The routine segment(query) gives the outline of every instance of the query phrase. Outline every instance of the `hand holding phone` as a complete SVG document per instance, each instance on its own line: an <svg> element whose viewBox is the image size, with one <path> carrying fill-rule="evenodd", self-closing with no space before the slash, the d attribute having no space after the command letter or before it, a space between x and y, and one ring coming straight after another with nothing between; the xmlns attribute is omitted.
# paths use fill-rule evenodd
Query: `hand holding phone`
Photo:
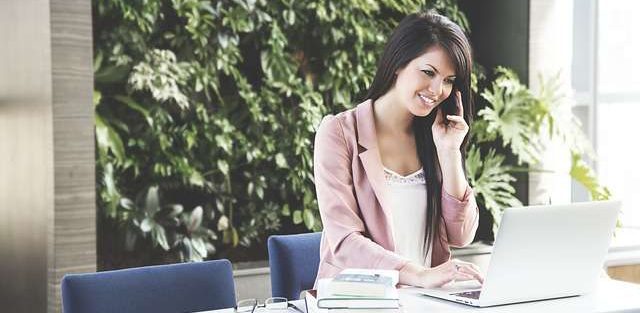
<svg viewBox="0 0 640 313"><path fill-rule="evenodd" d="M462 102L461 92L454 88L449 98L442 103L438 109L439 111L432 126L433 140L439 153L442 152L459 151L461 145L469 129L468 125L464 119L464 108Z"/></svg>

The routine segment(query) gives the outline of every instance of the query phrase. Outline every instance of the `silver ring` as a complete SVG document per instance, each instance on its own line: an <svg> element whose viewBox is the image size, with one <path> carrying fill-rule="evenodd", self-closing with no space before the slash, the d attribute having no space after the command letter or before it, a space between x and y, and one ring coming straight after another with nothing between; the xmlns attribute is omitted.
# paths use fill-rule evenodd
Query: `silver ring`
<svg viewBox="0 0 640 313"><path fill-rule="evenodd" d="M459 271L461 266L457 264L454 264L455 266L456 271Z"/></svg>

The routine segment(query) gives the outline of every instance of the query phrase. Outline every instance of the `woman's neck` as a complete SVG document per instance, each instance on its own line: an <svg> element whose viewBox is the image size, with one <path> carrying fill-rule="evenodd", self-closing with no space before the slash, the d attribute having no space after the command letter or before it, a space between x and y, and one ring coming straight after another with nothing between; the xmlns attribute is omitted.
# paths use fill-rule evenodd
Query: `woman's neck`
<svg viewBox="0 0 640 313"><path fill-rule="evenodd" d="M413 135L412 124L414 116L407 110L405 106L398 102L395 98L392 92L388 92L377 99L373 105L376 130L379 135L383 134L398 135Z"/></svg>

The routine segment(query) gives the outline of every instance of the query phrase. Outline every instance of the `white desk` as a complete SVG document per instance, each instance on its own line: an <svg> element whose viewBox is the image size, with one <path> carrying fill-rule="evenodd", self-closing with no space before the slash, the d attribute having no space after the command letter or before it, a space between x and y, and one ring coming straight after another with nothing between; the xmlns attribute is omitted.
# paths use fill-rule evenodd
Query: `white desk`
<svg viewBox="0 0 640 313"><path fill-rule="evenodd" d="M547 313L562 312L560 313L575 312L583 313L594 312L640 312L640 285L602 278L600 282L597 291L591 294L584 296L506 305L483 308L477 308L421 295L413 288L400 289L400 297L402 306L400 310L390 310L390 312L417 313L427 312L431 313L446 312L494 312L498 313L502 312L517 313L524 312ZM305 309L304 300L292 301L297 307ZM208 312L222 313L233 312L233 308ZM276 313L272 310L268 311L259 311L255 312L263 312ZM287 312L297 312L290 308Z"/></svg>
<svg viewBox="0 0 640 313"><path fill-rule="evenodd" d="M401 303L403 307L402 312L428 312L441 312L512 312L516 313L523 312L549 313L562 312L640 312L640 285L603 278L600 282L597 291L591 294L583 296L506 305L483 308L477 308L420 295L415 289L401 290Z"/></svg>

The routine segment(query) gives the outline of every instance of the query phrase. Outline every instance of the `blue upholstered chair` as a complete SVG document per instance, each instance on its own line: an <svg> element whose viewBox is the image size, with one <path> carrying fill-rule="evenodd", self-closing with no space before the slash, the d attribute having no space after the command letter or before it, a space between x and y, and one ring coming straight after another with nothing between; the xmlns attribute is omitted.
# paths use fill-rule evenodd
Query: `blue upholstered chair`
<svg viewBox="0 0 640 313"><path fill-rule="evenodd" d="M190 312L234 307L236 303L231 264L227 259L195 263L188 263L154 266L84 274L69 274L64 277L61 284L64 313L110 313L114 312L123 313L161 313Z"/></svg>
<svg viewBox="0 0 640 313"><path fill-rule="evenodd" d="M298 299L302 290L312 289L317 274L319 263L321 232L311 233L291 235L280 235L270 236L268 240L268 248L271 280L272 292L272 297L284 297L291 300Z"/></svg>

